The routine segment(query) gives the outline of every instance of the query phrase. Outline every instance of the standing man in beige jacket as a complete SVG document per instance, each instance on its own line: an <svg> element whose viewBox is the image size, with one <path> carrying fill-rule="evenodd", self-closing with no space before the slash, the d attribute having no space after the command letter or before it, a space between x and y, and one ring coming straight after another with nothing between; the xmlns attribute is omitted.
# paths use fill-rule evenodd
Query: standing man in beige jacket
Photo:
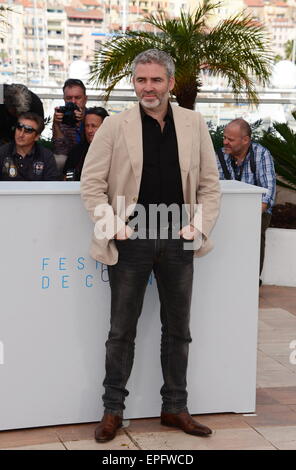
<svg viewBox="0 0 296 470"><path fill-rule="evenodd" d="M170 56L162 51L152 49L138 55L132 64L133 83L139 102L135 107L118 115L106 118L93 140L86 158L81 178L81 193L87 209L95 224L91 254L97 260L108 265L111 294L111 325L106 347L106 373L104 381L105 392L103 398L105 413L95 432L97 442L105 442L114 438L122 422L125 398L128 394L126 385L132 369L137 322L141 312L146 287L151 271L155 274L160 298L162 330L161 347L161 361L164 383L161 389L162 403L161 424L179 428L187 433L200 436L209 436L213 431L193 419L187 409L186 381L189 344L191 340L189 325L193 272L193 256L205 254L212 247L208 237L218 215L220 199L219 179L213 148L206 124L199 113L169 105L169 93L174 87L174 64Z"/></svg>

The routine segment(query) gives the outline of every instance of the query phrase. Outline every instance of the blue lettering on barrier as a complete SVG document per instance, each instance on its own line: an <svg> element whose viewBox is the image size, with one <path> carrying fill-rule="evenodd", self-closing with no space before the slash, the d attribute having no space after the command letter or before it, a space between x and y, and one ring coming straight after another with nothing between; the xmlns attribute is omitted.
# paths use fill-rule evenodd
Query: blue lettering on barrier
<svg viewBox="0 0 296 470"><path fill-rule="evenodd" d="M89 279L93 279L93 276L91 275L87 275L85 281L86 288L87 287L93 287L93 284L88 281Z"/></svg>
<svg viewBox="0 0 296 470"><path fill-rule="evenodd" d="M69 288L69 285L66 284L68 281L69 280L64 278L68 278L71 276L67 275L63 275L62 278L62 288Z"/></svg>
<svg viewBox="0 0 296 470"><path fill-rule="evenodd" d="M101 280L104 282L109 282L108 267L106 265L102 264L101 265Z"/></svg>
<svg viewBox="0 0 296 470"><path fill-rule="evenodd" d="M64 266L67 264L62 261L62 260L66 260L68 258L62 257L60 258L59 259L59 270L64 270L68 269L65 267L61 267Z"/></svg>
<svg viewBox="0 0 296 470"><path fill-rule="evenodd" d="M96 270L100 269L102 265L102 263L96 260L95 265L96 263Z"/></svg>
<svg viewBox="0 0 296 470"><path fill-rule="evenodd" d="M94 287L97 281L108 283L109 279L108 266L98 261L93 262L93 260L88 261L84 256L74 258L72 266L67 265L69 258L65 257L57 257L53 264L52 258L46 257L41 258L41 271L44 271L49 265L53 266L54 265L57 273L70 269L69 275L62 275L55 279L52 272L50 271L49 275L45 275L41 276L41 287L43 291L58 286L63 289L67 289L71 288L71 284L70 280L71 276L74 272L86 270L88 267L88 263L90 263L91 272L95 268L96 271L100 271L96 275L92 274L88 274L81 276L81 286L88 288ZM152 285L155 276L151 273L148 280L148 285ZM77 285L76 281L73 285Z"/></svg>
<svg viewBox="0 0 296 470"><path fill-rule="evenodd" d="M77 267L78 270L82 270L85 269L85 264L82 262L85 261L85 258L83 257L79 257L77 260L77 261L79 264ZM82 260L83 260L83 261L79 261Z"/></svg>
<svg viewBox="0 0 296 470"><path fill-rule="evenodd" d="M50 258L42 258L42 270L44 270L45 266L48 266L48 263L45 263L45 260L50 260Z"/></svg>
<svg viewBox="0 0 296 470"><path fill-rule="evenodd" d="M42 289L48 289L50 284L50 278L47 276L42 276Z"/></svg>

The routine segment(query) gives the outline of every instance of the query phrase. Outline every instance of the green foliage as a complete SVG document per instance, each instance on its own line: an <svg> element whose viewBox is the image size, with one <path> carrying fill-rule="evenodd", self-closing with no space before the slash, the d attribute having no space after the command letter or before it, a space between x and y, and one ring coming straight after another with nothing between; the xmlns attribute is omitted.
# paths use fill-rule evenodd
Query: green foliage
<svg viewBox="0 0 296 470"><path fill-rule="evenodd" d="M285 59L290 60L294 59L293 58L293 40L289 40L284 44L285 58Z"/></svg>
<svg viewBox="0 0 296 470"><path fill-rule="evenodd" d="M209 131L212 141L214 148L216 151L220 148L223 147L223 135L225 127L225 125L220 125L215 127L211 121L207 123L208 125Z"/></svg>
<svg viewBox="0 0 296 470"><path fill-rule="evenodd" d="M226 20L221 20L213 29L209 25L209 20L214 10L223 4L219 1L205 0L193 14L182 11L179 18L168 19L162 11L155 15L149 15L143 21L154 28L154 32L135 32L129 31L124 35L114 38L103 45L102 50L96 51L90 81L95 84L106 87L106 99L119 81L123 78L131 76L130 67L132 62L136 55L145 50L152 48L163 50L170 54L175 61L176 69L176 83L173 92L178 102L182 106L193 109L196 97L201 85L200 76L201 70L205 70L212 75L226 78L229 85L238 98L241 92L246 92L250 101L257 102L256 86L259 81L264 86L269 79L272 56L269 49L269 43L263 27L245 12L237 14Z"/></svg>
<svg viewBox="0 0 296 470"><path fill-rule="evenodd" d="M260 140L260 143L270 151L274 159L275 168L277 175L277 183L281 186L289 189L296 190L296 133L285 123L273 122L273 128L268 131L263 132L263 135ZM296 120L296 110L292 114L294 119Z"/></svg>
<svg viewBox="0 0 296 470"><path fill-rule="evenodd" d="M274 64L275 64L283 60L283 57L281 55L277 54L274 58Z"/></svg>

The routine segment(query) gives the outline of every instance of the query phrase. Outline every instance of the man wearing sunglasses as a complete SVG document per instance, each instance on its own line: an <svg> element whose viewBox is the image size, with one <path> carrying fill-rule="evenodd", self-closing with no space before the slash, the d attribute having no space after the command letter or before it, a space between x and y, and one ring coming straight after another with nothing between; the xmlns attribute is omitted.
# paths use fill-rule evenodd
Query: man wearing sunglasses
<svg viewBox="0 0 296 470"><path fill-rule="evenodd" d="M12 83L14 84L3 84L3 102L0 101L0 141L1 145L13 141L14 137L14 130L19 116L25 112L33 112L44 118L44 110L43 105L39 97L25 86L26 85ZM0 97L1 95L1 89L0 91Z"/></svg>
<svg viewBox="0 0 296 470"><path fill-rule="evenodd" d="M64 82L63 90L65 105L67 106L55 108L54 118L53 116L52 140L54 144L54 153L58 155L68 155L70 151L75 145L84 141L84 128L83 124L86 108L87 98L85 85L80 79L69 79ZM72 103L74 109L64 109Z"/></svg>
<svg viewBox="0 0 296 470"><path fill-rule="evenodd" d="M5 181L49 181L58 180L58 172L55 159L51 151L43 147L37 142L44 128L44 120L38 115L34 113L29 112L21 114L18 119L15 130L14 141L0 147L0 180Z"/></svg>

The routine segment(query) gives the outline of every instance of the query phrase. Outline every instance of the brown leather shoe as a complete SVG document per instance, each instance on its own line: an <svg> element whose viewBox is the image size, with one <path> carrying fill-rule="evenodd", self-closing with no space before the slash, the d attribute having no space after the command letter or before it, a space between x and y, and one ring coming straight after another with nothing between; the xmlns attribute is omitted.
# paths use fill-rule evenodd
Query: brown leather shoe
<svg viewBox="0 0 296 470"><path fill-rule="evenodd" d="M106 442L111 440L115 437L117 429L119 429L122 425L122 417L108 413L105 413L102 420L99 424L95 430L95 440L98 442Z"/></svg>
<svg viewBox="0 0 296 470"><path fill-rule="evenodd" d="M204 437L208 437L212 434L212 430L209 428L194 420L191 415L187 412L183 412L176 414L161 412L161 424L167 426L180 428L186 433L193 435Z"/></svg>

